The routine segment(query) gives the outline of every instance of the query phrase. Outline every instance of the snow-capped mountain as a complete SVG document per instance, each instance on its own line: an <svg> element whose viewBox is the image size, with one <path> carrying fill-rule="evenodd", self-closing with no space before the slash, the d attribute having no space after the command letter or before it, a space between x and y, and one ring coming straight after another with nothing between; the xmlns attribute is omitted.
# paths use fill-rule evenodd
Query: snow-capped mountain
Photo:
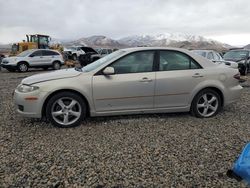
<svg viewBox="0 0 250 188"><path fill-rule="evenodd" d="M115 48L121 48L128 47L128 46L120 44L119 42L113 39L109 38L105 36L90 36L92 37L82 38L65 44L68 45L79 45L95 47Z"/></svg>
<svg viewBox="0 0 250 188"><path fill-rule="evenodd" d="M210 49L219 50L219 51L228 49L232 46L224 44L214 40L208 39L202 36L184 34L180 33L165 33L161 34L149 35L150 34L142 35L134 35L126 37L116 40L102 35L98 36L94 36L83 38L69 42L61 43L66 46L79 45L95 47L108 48L124 48L128 47L149 46L156 46L161 47L167 46L183 48L192 49Z"/></svg>
<svg viewBox="0 0 250 188"><path fill-rule="evenodd" d="M128 45L131 46L167 46L171 44L172 43L185 41L192 42L210 42L212 41L201 36L191 35L184 34L178 33L163 33L165 34L147 35L135 35L122 38L119 40L118 41L122 44Z"/></svg>

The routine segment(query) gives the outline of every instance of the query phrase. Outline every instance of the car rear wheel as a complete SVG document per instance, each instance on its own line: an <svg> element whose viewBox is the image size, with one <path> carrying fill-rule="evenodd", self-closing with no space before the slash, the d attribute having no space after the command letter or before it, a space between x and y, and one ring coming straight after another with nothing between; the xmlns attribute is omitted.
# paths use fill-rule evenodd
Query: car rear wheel
<svg viewBox="0 0 250 188"><path fill-rule="evenodd" d="M47 104L46 109L46 117L49 119L52 124L58 127L67 128L74 127L80 125L83 120L85 119L86 115L86 105L83 99L78 95L72 92L63 92L57 94L50 98Z"/></svg>
<svg viewBox="0 0 250 188"><path fill-rule="evenodd" d="M222 104L221 98L217 92L211 89L205 89L203 90L197 94L193 100L191 107L191 111L194 116L201 118L208 118L214 116L218 113L221 108L221 104Z"/></svg>
<svg viewBox="0 0 250 188"><path fill-rule="evenodd" d="M17 67L18 71L21 72L27 72L28 70L28 64L26 63L19 63Z"/></svg>
<svg viewBox="0 0 250 188"><path fill-rule="evenodd" d="M53 63L53 68L54 70L58 70L62 67L61 66L60 62L57 62L57 61Z"/></svg>

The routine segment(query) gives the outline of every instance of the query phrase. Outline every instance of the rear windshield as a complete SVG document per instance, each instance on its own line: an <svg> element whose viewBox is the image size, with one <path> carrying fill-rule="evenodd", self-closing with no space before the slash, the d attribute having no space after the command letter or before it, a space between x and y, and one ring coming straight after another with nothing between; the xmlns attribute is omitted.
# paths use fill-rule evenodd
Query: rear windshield
<svg viewBox="0 0 250 188"><path fill-rule="evenodd" d="M248 51L240 50L236 50L238 51L231 51L227 52L224 56L224 59L245 59L247 57L248 53Z"/></svg>
<svg viewBox="0 0 250 188"><path fill-rule="evenodd" d="M201 56L206 57L206 52L204 51L191 51L194 52L196 54Z"/></svg>

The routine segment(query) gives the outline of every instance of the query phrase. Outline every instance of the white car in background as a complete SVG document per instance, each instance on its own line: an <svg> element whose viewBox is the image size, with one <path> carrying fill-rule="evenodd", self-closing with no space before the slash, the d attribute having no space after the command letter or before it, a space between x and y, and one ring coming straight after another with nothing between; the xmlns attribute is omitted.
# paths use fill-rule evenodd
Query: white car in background
<svg viewBox="0 0 250 188"><path fill-rule="evenodd" d="M230 61L225 61L219 53L213 50L192 50L192 52L196 53L196 54L204 57L208 59L217 64L221 64L224 63L224 64L236 69L238 69L238 64L236 62Z"/></svg>
<svg viewBox="0 0 250 188"><path fill-rule="evenodd" d="M217 65L208 60L189 51L184 49L170 48L144 48L131 48L119 50L108 55L82 68L66 69L53 72L35 75L24 79L14 92L14 98L17 110L22 116L37 118L45 117L56 126L61 127L71 127L80 125L87 116L100 116L130 114L147 113L184 112L189 111L197 117L204 118L208 118L215 115L225 106L239 99L242 88L239 83L240 76L238 70L230 68L224 65Z"/></svg>
<svg viewBox="0 0 250 188"><path fill-rule="evenodd" d="M30 50L27 50L21 53L16 56L4 58L2 61L1 66L11 72L17 70L20 72L24 72L28 71L29 68L42 68L46 70L47 69L51 67L55 70L58 70L64 63L63 57L62 56L58 51L46 49L34 49Z"/></svg>

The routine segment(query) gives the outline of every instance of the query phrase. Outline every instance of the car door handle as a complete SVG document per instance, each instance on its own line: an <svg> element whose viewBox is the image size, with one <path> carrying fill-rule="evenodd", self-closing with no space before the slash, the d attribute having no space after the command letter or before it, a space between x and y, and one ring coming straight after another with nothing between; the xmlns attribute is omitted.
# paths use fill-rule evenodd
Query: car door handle
<svg viewBox="0 0 250 188"><path fill-rule="evenodd" d="M140 82L152 82L153 80L146 77L145 77L141 79Z"/></svg>
<svg viewBox="0 0 250 188"><path fill-rule="evenodd" d="M198 73L196 73L191 77L196 78L197 78L204 77Z"/></svg>

